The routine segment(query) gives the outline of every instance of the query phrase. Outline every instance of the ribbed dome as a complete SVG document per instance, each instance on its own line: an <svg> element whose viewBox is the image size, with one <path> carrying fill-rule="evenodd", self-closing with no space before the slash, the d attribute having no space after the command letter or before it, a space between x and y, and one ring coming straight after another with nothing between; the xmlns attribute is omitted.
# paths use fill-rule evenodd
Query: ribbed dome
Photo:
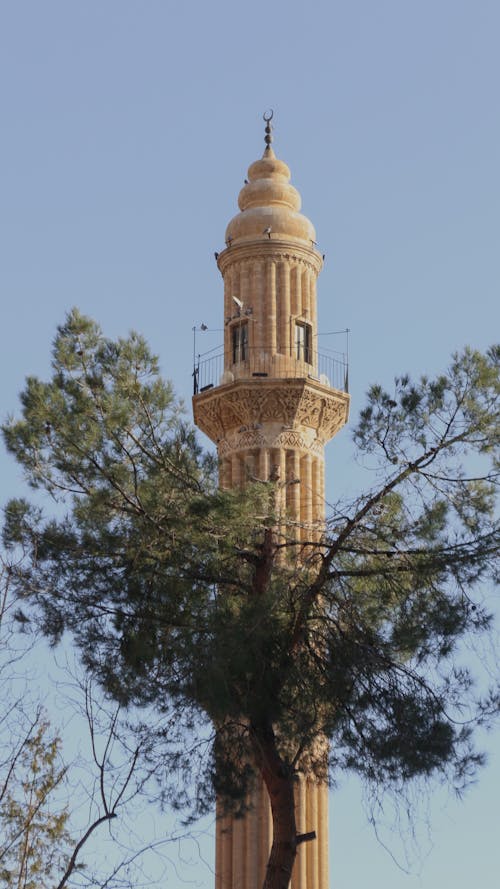
<svg viewBox="0 0 500 889"><path fill-rule="evenodd" d="M316 240L314 226L304 215L300 214L301 200L299 193L290 183L290 171L286 163L277 158L269 145L265 151L262 159L256 161L248 168L248 182L241 190L238 199L238 204L241 212L232 219L226 228L226 239L233 247L238 242L260 239L267 236L266 230L270 228L272 240L284 239L306 241L309 247Z"/></svg>

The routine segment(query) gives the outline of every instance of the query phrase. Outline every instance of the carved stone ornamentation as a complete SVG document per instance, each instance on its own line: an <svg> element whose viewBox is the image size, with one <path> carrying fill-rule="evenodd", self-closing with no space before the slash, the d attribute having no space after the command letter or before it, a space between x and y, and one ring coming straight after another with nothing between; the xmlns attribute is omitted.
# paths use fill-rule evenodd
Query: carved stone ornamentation
<svg viewBox="0 0 500 889"><path fill-rule="evenodd" d="M272 429L264 432L246 431L220 439L217 445L218 454L221 458L235 452L259 448L297 450L323 457L324 442L316 436L307 436L296 430L281 431L277 436Z"/></svg>
<svg viewBox="0 0 500 889"><path fill-rule="evenodd" d="M224 439L233 441L236 434L262 428L265 441L269 439L268 426L274 426L272 437L274 441L279 433L277 423L297 433L303 428L315 430L317 438L323 443L332 438L341 426L345 424L348 414L349 396L345 393L307 379L267 379L258 383L242 380L197 394L193 399L195 422L211 440L217 443ZM243 442L241 438L238 447L248 447L257 446L257 439L253 436Z"/></svg>
<svg viewBox="0 0 500 889"><path fill-rule="evenodd" d="M224 456L229 453L239 450L246 450L254 448L264 447L268 446L265 436L261 433L256 431L246 431L220 440L218 444L218 453L220 457Z"/></svg>
<svg viewBox="0 0 500 889"><path fill-rule="evenodd" d="M307 247L296 242L288 242L284 241L278 246L271 241L267 243L261 240L239 246L237 251L233 249L224 250L219 255L217 262L223 276L227 275L232 269L241 267L244 263L253 262L257 259L261 261L284 262L290 265L295 264L300 265L301 268L308 269L317 276L321 270L323 262L318 251L312 251Z"/></svg>
<svg viewBox="0 0 500 889"><path fill-rule="evenodd" d="M322 456L324 447L323 441L315 437L311 440L296 430L289 430L281 432L270 446L277 448L283 448L287 450L299 450L304 452L308 452Z"/></svg>

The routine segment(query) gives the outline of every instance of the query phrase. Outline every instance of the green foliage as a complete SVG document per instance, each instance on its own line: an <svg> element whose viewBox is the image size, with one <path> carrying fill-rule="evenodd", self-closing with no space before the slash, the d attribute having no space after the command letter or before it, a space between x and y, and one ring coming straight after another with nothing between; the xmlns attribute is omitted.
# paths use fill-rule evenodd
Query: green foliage
<svg viewBox="0 0 500 889"><path fill-rule="evenodd" d="M331 739L331 767L354 769L377 783L397 782L448 771L459 787L481 761L461 714L472 706L471 677L453 661L462 636L487 630L490 618L473 599L477 585L493 576L499 534L493 518L498 462L498 350L455 356L448 374L435 380L398 378L393 395L374 385L354 436L360 453L375 472L375 484L355 502L339 504L322 535L310 528L310 540L297 543L297 529L280 507L280 483L252 483L243 491L217 491L213 461L201 452L168 385L160 379L157 363L138 335L110 343L94 323L73 311L56 335L52 379L46 384L30 377L22 397L23 417L4 426L5 444L23 466L30 484L65 504L66 516L49 517L25 500L10 501L5 510L4 544L22 549L28 560L14 579L20 599L54 641L70 630L89 669L113 697L126 704L153 705L160 714L174 713L192 731L206 718L218 729L209 758L200 755L195 809L204 810L215 788L240 801L259 764L258 750L271 743L286 774L304 767L325 771L325 748L313 742L319 735ZM495 691L475 703L473 719L482 720L499 708ZM168 752L172 763L187 769L195 754L185 743Z"/></svg>
<svg viewBox="0 0 500 889"><path fill-rule="evenodd" d="M0 798L0 885L17 889L38 889L58 885L60 872L65 868L71 845L71 837L66 828L69 815L68 808L57 804L57 790L65 782L66 768L59 765L60 739L49 734L50 725L42 715L33 725L13 759Z"/></svg>

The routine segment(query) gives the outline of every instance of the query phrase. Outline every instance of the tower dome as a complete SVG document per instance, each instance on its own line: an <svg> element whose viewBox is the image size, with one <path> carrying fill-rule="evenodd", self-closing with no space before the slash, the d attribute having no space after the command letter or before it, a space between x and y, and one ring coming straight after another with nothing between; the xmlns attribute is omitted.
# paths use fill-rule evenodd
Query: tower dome
<svg viewBox="0 0 500 889"><path fill-rule="evenodd" d="M315 244L315 229L309 219L299 212L301 205L300 194L290 182L290 170L285 162L277 158L270 144L272 140L269 119L266 128L266 147L262 158L252 163L248 170L248 178L238 197L240 212L229 223L226 230L226 243L233 245L262 238L263 235L290 241L306 242L308 247Z"/></svg>

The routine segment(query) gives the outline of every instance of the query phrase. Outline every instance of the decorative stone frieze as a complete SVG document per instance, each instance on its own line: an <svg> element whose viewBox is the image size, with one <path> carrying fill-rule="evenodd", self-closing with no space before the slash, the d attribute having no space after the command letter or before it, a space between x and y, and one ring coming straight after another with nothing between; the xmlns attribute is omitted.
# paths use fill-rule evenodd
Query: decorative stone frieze
<svg viewBox="0 0 500 889"><path fill-rule="evenodd" d="M255 433L264 434L261 427L279 424L296 434L304 427L315 430L316 438L322 443L328 441L347 422L349 402L349 396L345 393L306 379L268 379L260 381L251 381L242 380L197 394L193 399L194 418L197 425L215 444L238 433L246 436L239 447L257 446L258 438ZM284 429L274 429L275 436Z"/></svg>
<svg viewBox="0 0 500 889"><path fill-rule="evenodd" d="M271 429L263 432L252 430L245 430L220 439L217 444L218 457L224 457L231 453L239 451L253 450L260 448L295 450L316 455L322 458L325 444L314 434L306 434L313 430L304 430L301 434L300 430L286 430L276 434L275 430Z"/></svg>
<svg viewBox="0 0 500 889"><path fill-rule="evenodd" d="M317 276L323 267L323 260L321 255L317 250L306 247L303 243L288 242L281 240L275 243L271 240L267 241L260 240L227 248L218 255L217 263L223 277L233 266L257 260L262 261L285 262L290 265L297 265L311 270Z"/></svg>
<svg viewBox="0 0 500 889"><path fill-rule="evenodd" d="M237 434L220 439L217 445L218 454L221 458L229 453L241 450L245 450L269 446L264 435L257 432L246 431L240 434Z"/></svg>

